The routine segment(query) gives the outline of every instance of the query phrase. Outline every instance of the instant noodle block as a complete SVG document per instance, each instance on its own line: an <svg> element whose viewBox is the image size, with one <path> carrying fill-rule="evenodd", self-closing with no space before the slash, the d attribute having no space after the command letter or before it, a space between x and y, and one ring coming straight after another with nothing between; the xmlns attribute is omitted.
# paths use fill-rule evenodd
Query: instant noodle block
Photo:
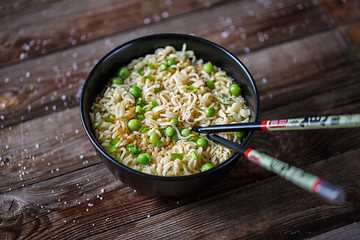
<svg viewBox="0 0 360 240"><path fill-rule="evenodd" d="M147 36L130 41L116 48L100 60L91 71L83 87L80 106L83 125L86 132L101 159L113 174L128 186L147 194L165 196L183 196L196 193L209 187L222 178L240 156L224 147L208 141L204 135L190 131L192 126L201 126L256 121L258 117L259 101L256 87L253 78L243 64L233 55L223 48L207 40L188 35L174 34L160 34ZM223 137L246 145L252 137L252 131L246 134L232 133L221 133Z"/></svg>

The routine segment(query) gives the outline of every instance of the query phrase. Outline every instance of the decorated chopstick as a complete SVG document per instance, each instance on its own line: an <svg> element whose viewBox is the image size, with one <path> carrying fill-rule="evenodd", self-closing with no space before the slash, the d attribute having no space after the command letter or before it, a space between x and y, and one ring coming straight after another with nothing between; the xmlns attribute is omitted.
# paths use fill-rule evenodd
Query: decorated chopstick
<svg viewBox="0 0 360 240"><path fill-rule="evenodd" d="M227 132L231 132L249 130L275 131L284 130L300 130L313 129L336 128L360 127L360 114L354 114L350 115L345 115L323 116L313 117L297 118L289 119L273 120L269 120L258 122L233 124L217 125L210 126L206 127L193 127L192 130L204 133Z"/></svg>
<svg viewBox="0 0 360 240"><path fill-rule="evenodd" d="M339 187L327 182L316 176L312 174L304 172L304 171L296 167L290 165L277 159L262 153L250 148L246 148L239 144L232 142L214 134L208 134L207 137L214 142L225 146L231 149L244 155L247 159L256 164L266 169L275 173L298 186L312 193L317 194L322 197L333 202L340 203L344 201L344 195L343 190Z"/></svg>

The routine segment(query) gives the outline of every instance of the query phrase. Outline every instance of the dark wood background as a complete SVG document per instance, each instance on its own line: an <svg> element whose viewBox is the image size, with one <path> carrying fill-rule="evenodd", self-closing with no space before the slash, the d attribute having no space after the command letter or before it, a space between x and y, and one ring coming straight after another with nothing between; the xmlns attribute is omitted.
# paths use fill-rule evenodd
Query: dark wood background
<svg viewBox="0 0 360 240"><path fill-rule="evenodd" d="M81 126L79 114L79 95L87 75L98 59L115 47L133 38L155 33L173 32L191 34L208 39L223 46L239 57L247 66L255 78L261 99L261 120L336 114L360 113L360 2L355 0L244 0L240 1L224 0L136 0L130 1L108 0L104 1L46 0L0 0L0 239L256 239L360 239L360 129L349 129L256 133L249 146L294 165L343 187L346 192L346 200L343 204L335 205L305 191L242 158L224 179L210 189L187 198L173 199L146 196L131 189L114 178L97 157Z"/></svg>

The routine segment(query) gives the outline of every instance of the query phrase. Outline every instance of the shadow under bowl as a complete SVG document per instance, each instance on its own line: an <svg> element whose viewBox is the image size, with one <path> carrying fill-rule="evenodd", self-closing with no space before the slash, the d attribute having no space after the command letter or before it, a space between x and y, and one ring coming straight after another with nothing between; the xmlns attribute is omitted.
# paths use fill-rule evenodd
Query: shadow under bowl
<svg viewBox="0 0 360 240"><path fill-rule="evenodd" d="M205 62L209 61L214 65L219 67L232 77L237 84L242 88L242 94L246 101L247 106L252 110L252 121L257 121L259 113L259 99L257 89L254 81L250 73L246 68L244 64L228 51L220 46L207 40L195 36L179 34L158 34L141 37L123 44L109 52L93 67L86 80L83 87L80 100L80 113L83 127L90 141L93 145L102 161L113 174L126 185L140 192L150 195L157 196L180 197L195 194L208 188L220 180L229 171L240 156L237 152L229 158L223 163L207 171L191 175L175 177L167 177L151 175L140 172L130 168L118 162L114 159L101 147L96 138L94 133L89 115L91 108L96 96L104 89L106 84L114 74L120 67L128 64L134 59L150 54L154 53L156 49L168 46L173 46L177 51L181 50L184 43L186 44L188 50L193 50L197 59L202 58ZM254 131L250 131L242 145L247 145L252 137Z"/></svg>

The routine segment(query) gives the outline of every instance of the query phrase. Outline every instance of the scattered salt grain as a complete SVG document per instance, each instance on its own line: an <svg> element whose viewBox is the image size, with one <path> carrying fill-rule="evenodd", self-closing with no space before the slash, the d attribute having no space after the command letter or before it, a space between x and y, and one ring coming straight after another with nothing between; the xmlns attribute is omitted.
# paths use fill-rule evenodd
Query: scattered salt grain
<svg viewBox="0 0 360 240"><path fill-rule="evenodd" d="M228 38L229 34L229 32L227 31L225 31L221 33L221 37L225 39L226 38Z"/></svg>
<svg viewBox="0 0 360 240"><path fill-rule="evenodd" d="M28 44L24 44L23 47L23 48L25 51L29 51L30 50L30 46Z"/></svg>
<svg viewBox="0 0 360 240"><path fill-rule="evenodd" d="M160 22L161 21L161 17L158 15L160 14L154 13L153 16L152 16L155 22Z"/></svg>
<svg viewBox="0 0 360 240"><path fill-rule="evenodd" d="M27 58L28 54L29 53L21 53L20 56L21 61L22 60L26 58Z"/></svg>
<svg viewBox="0 0 360 240"><path fill-rule="evenodd" d="M254 16L255 14L253 10L249 9L248 10L247 12L249 16Z"/></svg>
<svg viewBox="0 0 360 240"><path fill-rule="evenodd" d="M169 13L168 12L164 12L161 14L163 18L168 18L169 17Z"/></svg>
<svg viewBox="0 0 360 240"><path fill-rule="evenodd" d="M144 24L150 24L151 22L150 18L145 18L144 20Z"/></svg>
<svg viewBox="0 0 360 240"><path fill-rule="evenodd" d="M78 69L77 63L75 61L72 65L74 71L77 71Z"/></svg>

